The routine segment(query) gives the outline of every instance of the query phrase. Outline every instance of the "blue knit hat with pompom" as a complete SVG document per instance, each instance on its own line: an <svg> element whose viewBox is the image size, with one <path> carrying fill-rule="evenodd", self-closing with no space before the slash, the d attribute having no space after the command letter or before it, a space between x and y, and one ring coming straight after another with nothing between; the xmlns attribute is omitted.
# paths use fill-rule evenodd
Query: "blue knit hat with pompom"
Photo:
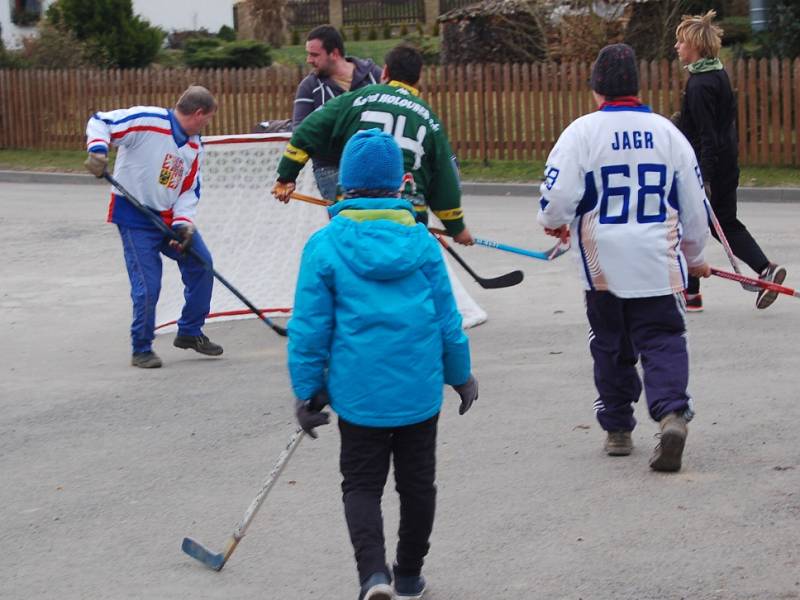
<svg viewBox="0 0 800 600"><path fill-rule="evenodd" d="M404 172L402 151L392 136L378 129L360 130L348 140L344 148L339 167L339 181L342 189L346 192L352 190L385 190L395 192L400 189Z"/></svg>

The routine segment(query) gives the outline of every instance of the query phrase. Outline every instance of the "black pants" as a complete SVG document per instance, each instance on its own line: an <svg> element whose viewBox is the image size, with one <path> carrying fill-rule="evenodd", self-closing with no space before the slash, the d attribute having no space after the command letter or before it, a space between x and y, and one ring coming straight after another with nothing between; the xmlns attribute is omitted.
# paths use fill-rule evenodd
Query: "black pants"
<svg viewBox="0 0 800 600"><path fill-rule="evenodd" d="M400 518L395 572L402 575L419 575L429 547L429 538L433 527L436 499L435 474L435 452L438 414L424 422L396 428L379 428L358 426L340 418L338 422L341 435L340 467L343 478L342 487L345 515L358 569L360 584L375 572L383 571L389 574L386 562L381 500L389 469L391 456L394 460L396 488L400 498Z"/></svg>
<svg viewBox="0 0 800 600"><path fill-rule="evenodd" d="M721 173L713 178L710 182L711 194L710 203L735 256L739 258L757 273L761 273L768 265L769 261L753 237L737 217L737 198L736 193L739 177L739 170L737 166L728 172ZM699 278L689 277L687 293L698 293L700 288ZM711 234L719 240L718 234L710 222Z"/></svg>

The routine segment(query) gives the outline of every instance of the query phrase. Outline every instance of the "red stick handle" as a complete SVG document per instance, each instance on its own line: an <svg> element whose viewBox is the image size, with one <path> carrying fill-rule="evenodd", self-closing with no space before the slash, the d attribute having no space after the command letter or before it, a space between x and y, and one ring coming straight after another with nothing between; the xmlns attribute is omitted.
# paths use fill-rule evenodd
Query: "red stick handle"
<svg viewBox="0 0 800 600"><path fill-rule="evenodd" d="M728 272L712 267L711 271L713 275L741 283L744 283L757 286L761 288L783 294L800 298L800 293L794 289L785 286L762 280L745 276L740 274Z"/></svg>

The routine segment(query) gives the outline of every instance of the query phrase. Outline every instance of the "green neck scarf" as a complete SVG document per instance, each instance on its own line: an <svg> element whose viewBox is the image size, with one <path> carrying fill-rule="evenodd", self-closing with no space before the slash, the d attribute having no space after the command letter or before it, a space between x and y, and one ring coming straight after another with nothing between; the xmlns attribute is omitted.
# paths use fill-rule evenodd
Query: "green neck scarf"
<svg viewBox="0 0 800 600"><path fill-rule="evenodd" d="M692 74L721 70L723 69L723 64L719 58L703 58L687 66L688 71Z"/></svg>

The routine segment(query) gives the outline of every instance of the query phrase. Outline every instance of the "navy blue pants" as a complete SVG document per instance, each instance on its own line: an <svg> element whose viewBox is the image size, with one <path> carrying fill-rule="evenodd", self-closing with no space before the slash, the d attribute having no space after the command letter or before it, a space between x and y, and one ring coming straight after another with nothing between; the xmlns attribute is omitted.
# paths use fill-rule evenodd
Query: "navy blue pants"
<svg viewBox="0 0 800 600"><path fill-rule="evenodd" d="M358 569L361 585L373 573L382 571L389 575L386 563L381 500L389 471L390 461L393 456L396 487L400 500L400 517L395 572L400 575L413 576L420 574L424 559L429 549L429 538L433 528L436 500L435 473L435 456L438 415L414 425L389 428L366 427L353 424L342 419L338 420L341 437L340 467L343 476L342 487L345 515Z"/></svg>
<svg viewBox="0 0 800 600"><path fill-rule="evenodd" d="M158 229L133 228L118 225L123 245L125 260L131 286L131 297L133 305L133 318L131 328L132 353L150 352L154 337L156 305L160 294L162 273L162 254L177 261L184 287L185 302L178 324L178 334L196 336L202 334L202 327L209 312L213 283L213 274L195 258L189 254L182 255L169 246L169 239ZM212 258L200 235L197 231L193 237L192 246L211 266Z"/></svg>
<svg viewBox="0 0 800 600"><path fill-rule="evenodd" d="M638 401L643 387L635 365L641 359L645 392L650 415L656 422L670 412L678 412L692 418L691 400L687 392L688 378L688 354L684 316L685 310L681 294L642 298L622 299L608 292L586 291L586 307L590 328L590 349L594 362L594 379L599 396L595 403L597 418L602 428L607 431L632 431L637 423L634 417L633 403Z"/></svg>

